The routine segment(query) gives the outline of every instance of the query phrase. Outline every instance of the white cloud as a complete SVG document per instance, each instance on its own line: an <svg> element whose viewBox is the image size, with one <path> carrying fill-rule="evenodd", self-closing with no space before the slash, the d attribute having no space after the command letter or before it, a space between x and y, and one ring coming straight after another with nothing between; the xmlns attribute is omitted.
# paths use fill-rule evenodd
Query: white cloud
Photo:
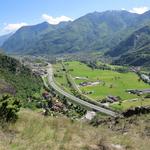
<svg viewBox="0 0 150 150"><path fill-rule="evenodd" d="M130 10L128 11L132 13L142 14L149 10L149 7L143 6L145 7L137 7L133 8Z"/></svg>
<svg viewBox="0 0 150 150"><path fill-rule="evenodd" d="M127 9L123 8L121 8L122 11L123 9L123 11Z"/></svg>
<svg viewBox="0 0 150 150"><path fill-rule="evenodd" d="M51 24L55 25L61 23L59 22L64 22L65 20L65 22L74 20L69 17L65 16L55 17L57 18L47 15L48 14L43 14L42 17L44 20Z"/></svg>
<svg viewBox="0 0 150 150"><path fill-rule="evenodd" d="M26 23L17 23L15 24L6 24L6 25L3 29L3 31L8 32L12 32L17 30L23 26L29 25Z"/></svg>

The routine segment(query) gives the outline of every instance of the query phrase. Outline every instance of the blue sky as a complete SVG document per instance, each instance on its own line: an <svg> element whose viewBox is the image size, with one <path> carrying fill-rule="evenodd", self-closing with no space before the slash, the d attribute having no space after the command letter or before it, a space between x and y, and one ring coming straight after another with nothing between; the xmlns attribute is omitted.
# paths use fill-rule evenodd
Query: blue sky
<svg viewBox="0 0 150 150"><path fill-rule="evenodd" d="M9 32L14 31L21 26L26 25L36 24L41 22L44 21L49 21L49 23L56 24L64 20L73 20L88 13L96 11L100 11L99 12L107 10L119 10L123 9L134 12L138 13L142 13L150 8L150 0L1 0L0 9L0 35L5 34Z"/></svg>

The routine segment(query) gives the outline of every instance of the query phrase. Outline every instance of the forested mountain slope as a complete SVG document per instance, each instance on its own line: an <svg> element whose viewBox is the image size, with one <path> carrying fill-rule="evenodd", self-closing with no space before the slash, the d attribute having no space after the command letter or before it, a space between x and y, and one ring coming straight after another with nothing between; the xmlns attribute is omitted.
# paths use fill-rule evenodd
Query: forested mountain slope
<svg viewBox="0 0 150 150"><path fill-rule="evenodd" d="M113 62L116 64L126 64L138 66L149 66L150 62L150 26L146 26L136 31L130 36L125 40L119 44L116 48L111 51L105 54L113 57L118 57L120 58Z"/></svg>
<svg viewBox="0 0 150 150"><path fill-rule="evenodd" d="M4 43L2 47L6 50L7 53L20 53L20 54L24 53L28 53L33 50L36 45L36 41L40 40L42 36L48 32L55 30L64 26L65 26L66 23L62 23L57 26L53 25L48 24L50 23L44 22L43 23L31 26L25 26L21 28L9 38Z"/></svg>
<svg viewBox="0 0 150 150"><path fill-rule="evenodd" d="M140 26L147 24L150 20L147 16L150 16L149 14L144 16L132 13L125 11L107 11L102 13L97 12L91 13L84 16L71 22L61 23L57 25L51 25L47 23L43 23L38 25L32 26L27 26L20 29L11 37L4 43L2 47L6 50L6 52L12 53L16 53L41 54L51 54L66 53L70 53L84 51L103 51L108 50L117 45L121 41L129 35L133 31ZM142 16L142 21L140 20Z"/></svg>
<svg viewBox="0 0 150 150"><path fill-rule="evenodd" d="M22 65L19 61L6 55L0 54L0 95L3 94L7 93L12 94L21 99L22 100L26 100L38 91L39 93L42 86L42 82L40 78L32 74L31 70Z"/></svg>

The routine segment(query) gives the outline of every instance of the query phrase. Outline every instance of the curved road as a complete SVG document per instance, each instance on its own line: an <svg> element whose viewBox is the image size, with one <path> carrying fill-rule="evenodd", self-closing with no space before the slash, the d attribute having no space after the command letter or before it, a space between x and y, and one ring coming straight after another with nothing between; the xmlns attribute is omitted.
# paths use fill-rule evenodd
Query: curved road
<svg viewBox="0 0 150 150"><path fill-rule="evenodd" d="M49 64L47 69L48 75L48 81L51 87L56 91L62 95L68 98L73 102L77 103L88 108L92 109L96 111L101 112L108 115L115 117L118 115L115 113L115 112L101 107L90 103L80 99L64 91L59 87L57 86L53 80L53 69L51 64Z"/></svg>

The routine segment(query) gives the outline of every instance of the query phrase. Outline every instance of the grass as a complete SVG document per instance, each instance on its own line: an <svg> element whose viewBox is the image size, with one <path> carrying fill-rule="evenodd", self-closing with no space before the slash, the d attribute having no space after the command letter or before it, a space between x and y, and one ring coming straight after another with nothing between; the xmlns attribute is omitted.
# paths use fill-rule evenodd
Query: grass
<svg viewBox="0 0 150 150"><path fill-rule="evenodd" d="M68 92L69 93L71 93L71 89L67 81L66 74L63 70L62 72L62 65L60 64L57 64L53 65L54 70L54 74L57 74L59 76L55 77L55 79L56 83L64 90Z"/></svg>
<svg viewBox="0 0 150 150"><path fill-rule="evenodd" d="M140 100L130 101L126 101L121 104L122 105L116 104L112 104L111 107L118 110L123 110L123 111L128 109L131 108L137 107L140 106L146 106L150 105L150 99L143 99L145 100Z"/></svg>
<svg viewBox="0 0 150 150"><path fill-rule="evenodd" d="M30 110L24 109L19 112L19 120L14 124L9 125L5 130L0 129L0 149L3 150L52 150L99 150L103 147L108 150L114 150L117 148L112 148L112 144L117 145L115 144L121 145L124 149L133 150L147 150L150 145L148 137L143 135L141 139L141 133L144 133L146 126L144 123L143 119L139 118L138 126L134 125L130 126L127 134L123 134L117 131L112 131L105 126L101 126L96 128L89 125L85 123L78 121L72 122L68 119L64 117L59 117L55 118L51 117L45 117L41 115L41 112L34 112ZM119 129L124 125L124 121L119 125ZM144 116L145 120L150 116Z"/></svg>
<svg viewBox="0 0 150 150"><path fill-rule="evenodd" d="M131 89L141 89L150 88L150 86L142 81L139 82L138 80L138 76L134 73L130 72L126 73L121 73L109 70L99 70L97 69L93 70L86 65L82 63L75 61L71 62L65 62L67 68L68 66L68 69L73 69L73 71L69 71L73 78L74 77L78 77L76 76L83 77L88 77L88 80L91 81L95 81L100 80L101 82L101 84L94 86L81 87L80 86L81 90L88 92L89 91L94 91L93 94L89 95L88 96L94 99L99 100L109 95L120 96L123 100L136 98L138 96L130 94L129 94L124 90ZM83 82L83 80L75 80L76 84L78 84L81 82ZM105 81L105 85L103 84ZM112 85L112 89L111 87Z"/></svg>
<svg viewBox="0 0 150 150"><path fill-rule="evenodd" d="M9 149L13 150L21 149L19 150L34 149L40 150L42 149L47 150L51 149L55 150L64 149L68 150L73 149L81 149L85 147L89 142L89 145L93 143L93 144L99 141L101 137L101 136L98 137L92 141L89 135L89 131L86 132L85 128L87 127L85 124L85 126L81 123L75 122L77 123L73 123L69 120L65 118L46 118L37 113L31 111L25 110L23 110L20 114L20 118L16 124L11 126L10 129L13 130L15 129L14 133L15 131L16 136L12 137L6 134L0 143L0 147L9 150ZM94 128L94 130L90 134L94 137L97 135ZM88 127L88 129L93 129L92 127Z"/></svg>

